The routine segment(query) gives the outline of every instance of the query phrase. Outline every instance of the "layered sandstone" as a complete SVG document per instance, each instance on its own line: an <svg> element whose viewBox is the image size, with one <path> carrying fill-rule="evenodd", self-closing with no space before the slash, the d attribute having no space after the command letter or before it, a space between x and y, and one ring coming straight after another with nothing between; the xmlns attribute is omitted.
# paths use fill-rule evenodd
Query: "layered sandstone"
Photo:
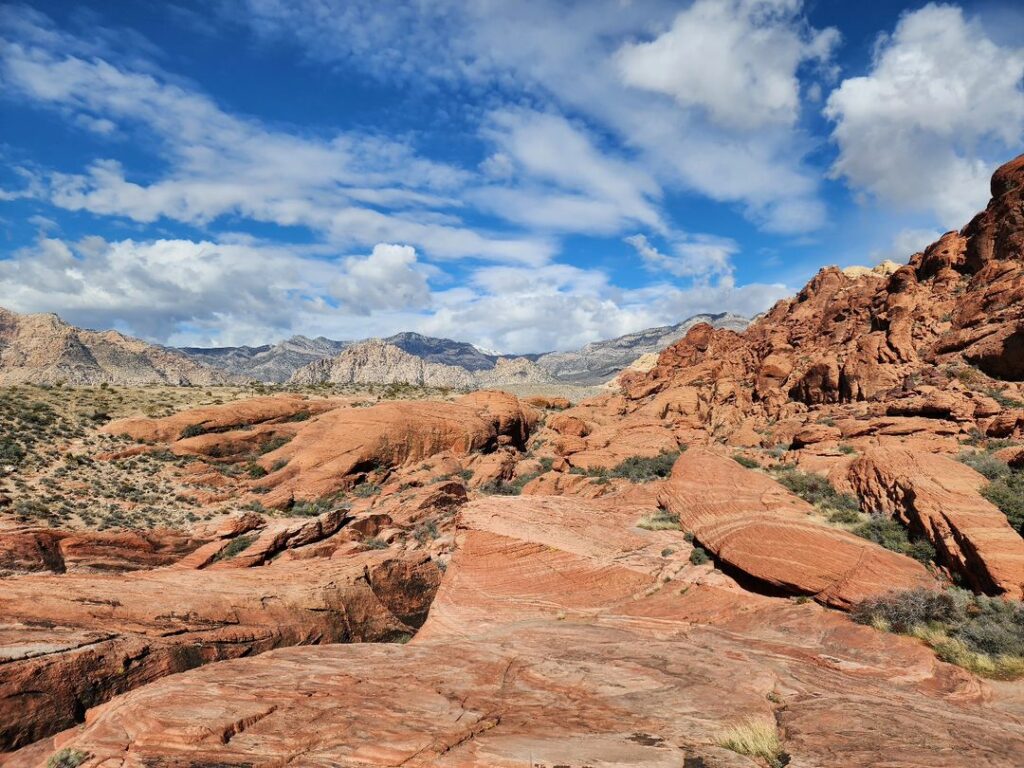
<svg viewBox="0 0 1024 768"><path fill-rule="evenodd" d="M672 475L659 495L660 504L679 517L680 526L733 573L759 587L786 594L806 595L826 605L847 608L866 598L893 589L930 588L936 584L921 564L846 532L815 521L812 506L785 490L767 475L743 468L730 458L697 448L687 451L674 465Z"/></svg>
<svg viewBox="0 0 1024 768"><path fill-rule="evenodd" d="M83 768L181 764L481 766L558 765L747 766L756 764L715 744L724 727L752 716L777 723L791 765L897 765L912 768L950 768L970 763L1010 767L1024 746L1024 734L1014 718L965 672L941 663L915 640L882 635L820 608L745 593L722 574L686 562L688 546L677 531L645 531L633 526L643 507L569 499L524 498L477 501L463 511L455 553L425 626L408 645L342 645L287 649L208 666L140 688L92 711L85 726L51 743L89 756Z"/></svg>

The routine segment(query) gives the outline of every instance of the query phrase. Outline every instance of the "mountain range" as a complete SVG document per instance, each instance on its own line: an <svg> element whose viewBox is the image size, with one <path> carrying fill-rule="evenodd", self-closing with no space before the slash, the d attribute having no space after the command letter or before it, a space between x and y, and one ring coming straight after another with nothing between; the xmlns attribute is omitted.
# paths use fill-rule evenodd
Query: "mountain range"
<svg viewBox="0 0 1024 768"><path fill-rule="evenodd" d="M367 384L404 383L469 389L522 383L545 384L601 385L641 358L661 350L683 337L689 328L704 321L718 328L741 330L749 321L734 314L698 315L671 326L653 328L604 341L593 342L576 351L515 355L494 354L465 342L405 332L385 338L354 341L294 336L274 344L212 348L194 347L171 348L153 344L113 331L95 331L71 326L55 314L19 314L0 308L0 384L18 383L88 385L104 383L126 385L162 384L181 385L213 385L255 381L280 384L350 383Z"/></svg>

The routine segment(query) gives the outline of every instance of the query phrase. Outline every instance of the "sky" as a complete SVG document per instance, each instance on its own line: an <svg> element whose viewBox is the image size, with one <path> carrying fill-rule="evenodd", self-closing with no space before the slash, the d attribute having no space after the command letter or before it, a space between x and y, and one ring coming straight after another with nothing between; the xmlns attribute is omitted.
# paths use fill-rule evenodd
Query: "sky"
<svg viewBox="0 0 1024 768"><path fill-rule="evenodd" d="M162 344L204 346L268 343L296 334L351 340L412 330L510 353L565 349L710 311L754 315L799 289L819 268L905 260L945 231L962 227L987 202L990 172L1024 150L1024 4L1013 0L951 4L829 0L408 0L217 0L40 2L0 5L0 305L17 312L55 312L79 326L116 329Z"/></svg>

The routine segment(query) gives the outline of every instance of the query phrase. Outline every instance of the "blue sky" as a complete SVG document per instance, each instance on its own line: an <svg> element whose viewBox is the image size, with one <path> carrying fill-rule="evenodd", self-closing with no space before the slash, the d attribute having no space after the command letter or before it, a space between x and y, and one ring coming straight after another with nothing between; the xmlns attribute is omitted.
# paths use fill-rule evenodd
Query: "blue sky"
<svg viewBox="0 0 1024 768"><path fill-rule="evenodd" d="M902 260L985 205L991 169L1024 150L1024 8L1014 1L946 4L780 0L631 0L546 1L184 0L166 3L46 2L0 5L0 305L20 312L51 311L87 327L112 327L162 343L197 345L262 343L298 333L351 339L414 329L508 352L562 349L706 312L757 313L797 289L822 265Z"/></svg>

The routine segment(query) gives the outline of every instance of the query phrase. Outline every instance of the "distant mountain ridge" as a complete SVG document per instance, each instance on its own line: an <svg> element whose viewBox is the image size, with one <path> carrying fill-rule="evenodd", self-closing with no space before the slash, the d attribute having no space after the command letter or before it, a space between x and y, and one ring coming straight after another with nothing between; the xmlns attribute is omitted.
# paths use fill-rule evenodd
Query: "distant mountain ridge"
<svg viewBox="0 0 1024 768"><path fill-rule="evenodd" d="M247 346L214 348L184 347L178 350L197 362L222 370L233 377L246 381L253 380L268 383L284 383L300 368L314 361L334 357L353 342L332 340L324 337L310 338L298 335L277 343L253 347Z"/></svg>
<svg viewBox="0 0 1024 768"><path fill-rule="evenodd" d="M94 385L103 383L125 385L163 384L182 385L207 385L228 383L231 378L223 372L201 364L179 351L151 344L115 331L96 331L78 328L67 323L54 314L19 314L0 308L0 384Z"/></svg>
<svg viewBox="0 0 1024 768"><path fill-rule="evenodd" d="M659 352L682 338L690 328L700 323L707 323L713 327L740 331L747 327L749 320L739 315L728 313L695 315L675 325L650 328L608 340L593 342L576 351L548 353L537 357L536 363L559 381L582 385L597 385L606 382L642 356Z"/></svg>
<svg viewBox="0 0 1024 768"><path fill-rule="evenodd" d="M53 314L18 314L0 308L0 384L20 383L86 385L105 383L131 385L160 384L191 385L238 384L249 382L306 384L322 382L367 384L406 383L459 388L498 387L515 383L597 385L608 381L639 358L656 353L678 340L697 322L707 322L717 328L743 329L747 320L732 314L698 315L675 325L649 329L609 340L591 343L576 351L504 356L485 351L470 343L406 332L385 338L353 341L295 336L272 345L209 348L196 347L168 348L112 331L96 331L74 327Z"/></svg>
<svg viewBox="0 0 1024 768"><path fill-rule="evenodd" d="M424 386L470 389L500 386L516 383L558 383L534 362L522 358L499 357L486 368L483 361L472 357L469 361L475 368L436 362L443 354L437 351L423 355L413 354L385 339L371 339L350 345L335 357L312 362L295 372L288 383L295 385L326 384L382 384L403 383ZM431 345L439 349L447 340L431 340L440 344Z"/></svg>

